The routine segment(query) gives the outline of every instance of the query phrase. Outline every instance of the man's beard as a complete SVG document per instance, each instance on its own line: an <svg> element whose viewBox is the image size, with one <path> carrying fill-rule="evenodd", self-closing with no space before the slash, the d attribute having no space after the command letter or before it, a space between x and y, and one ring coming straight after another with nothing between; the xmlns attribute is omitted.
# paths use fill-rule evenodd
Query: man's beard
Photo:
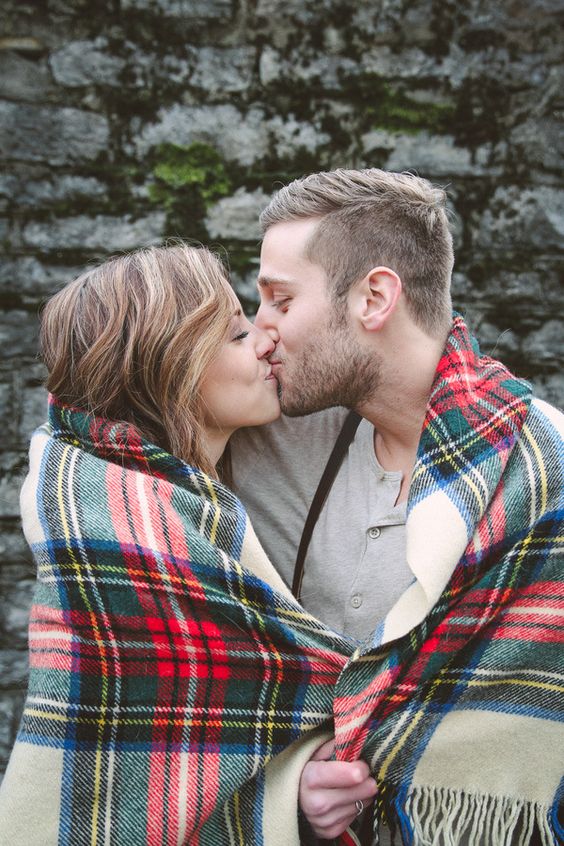
<svg viewBox="0 0 564 846"><path fill-rule="evenodd" d="M315 341L311 341L290 364L282 358L283 366L279 391L281 411L290 417L307 415L334 406L357 408L367 401L375 392L380 382L380 361L375 353L362 348L341 321L336 321L330 329L327 324L321 331Z"/></svg>

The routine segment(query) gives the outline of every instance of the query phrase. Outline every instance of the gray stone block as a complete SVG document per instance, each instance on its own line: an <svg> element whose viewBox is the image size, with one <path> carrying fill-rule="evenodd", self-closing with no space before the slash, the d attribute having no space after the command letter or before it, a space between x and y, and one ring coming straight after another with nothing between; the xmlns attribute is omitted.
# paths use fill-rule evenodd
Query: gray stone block
<svg viewBox="0 0 564 846"><path fill-rule="evenodd" d="M256 4L256 12L258 16L263 16L267 18L271 18L281 13L279 0L259 0ZM283 14L288 15L299 11L305 4L299 0L287 0L283 5Z"/></svg>
<svg viewBox="0 0 564 846"><path fill-rule="evenodd" d="M11 294L21 294L30 299L39 299L56 292L66 284L75 278L83 271L82 267L53 266L42 263L37 259L30 256L6 261L0 265L0 292L5 292Z"/></svg>
<svg viewBox="0 0 564 846"><path fill-rule="evenodd" d="M190 76L189 85L201 88L211 95L227 92L239 92L245 90L252 81L255 57L255 49L250 47L228 48L203 47L194 51L195 57L193 70Z"/></svg>
<svg viewBox="0 0 564 846"><path fill-rule="evenodd" d="M529 363L536 363L540 365L552 364L561 368L564 363L564 321L553 319L546 322L536 331L529 334L523 343L523 350Z"/></svg>
<svg viewBox="0 0 564 846"><path fill-rule="evenodd" d="M69 164L77 161L93 159L106 150L109 140L109 128L107 120L100 115L73 108L23 105L4 102L0 104L0 147L7 159L27 161L42 161L57 165Z"/></svg>
<svg viewBox="0 0 564 846"><path fill-rule="evenodd" d="M211 238L222 238L256 242L260 239L259 215L270 199L260 188L250 194L244 188L240 188L232 196L221 199L209 209L205 222L206 228Z"/></svg>
<svg viewBox="0 0 564 846"><path fill-rule="evenodd" d="M9 754L13 740L13 726L15 715L15 704L11 696L4 695L0 697L0 760L6 760Z"/></svg>
<svg viewBox="0 0 564 846"><path fill-rule="evenodd" d="M19 646L24 649L27 644L27 633L30 609L33 601L33 594L36 580L23 580L15 583L4 591L4 596L1 605L0 618L3 629L12 646Z"/></svg>
<svg viewBox="0 0 564 846"><path fill-rule="evenodd" d="M13 309L2 314L0 320L0 357L7 359L13 359L18 356L36 357L38 345L38 320L36 315L19 309Z"/></svg>
<svg viewBox="0 0 564 846"><path fill-rule="evenodd" d="M0 197L12 199L18 190L19 184L18 178L12 174L2 173L0 176Z"/></svg>
<svg viewBox="0 0 564 846"><path fill-rule="evenodd" d="M134 219L128 216L122 217L115 217L99 215L93 218L86 215L58 219L48 223L30 223L23 229L23 240L26 245L44 252L63 250L73 250L94 251L107 254L115 250L126 250L159 242L163 234L165 222L165 214L161 212L154 212L142 218Z"/></svg>
<svg viewBox="0 0 564 846"><path fill-rule="evenodd" d="M365 133L361 137L362 147L365 154L376 151L384 151L390 153L394 151L402 133L380 129L372 129Z"/></svg>
<svg viewBox="0 0 564 846"><path fill-rule="evenodd" d="M96 178L70 174L66 174L60 177L53 175L51 179L21 178L12 177L7 187L11 191L14 201L14 205L28 207L43 207L62 202L68 203L85 198L99 198L107 192L107 186Z"/></svg>
<svg viewBox="0 0 564 846"><path fill-rule="evenodd" d="M23 691L11 691L3 690L0 694L0 774L2 773L7 762L14 742L22 711L25 696Z"/></svg>
<svg viewBox="0 0 564 846"><path fill-rule="evenodd" d="M0 518L7 518L18 519L20 514L19 501L19 493L24 479L27 472L27 461L25 456L20 453L11 452L9 453L3 452L2 457L0 476Z"/></svg>
<svg viewBox="0 0 564 846"><path fill-rule="evenodd" d="M486 355L503 360L509 355L514 354L519 348L519 340L512 328L508 327L502 328L487 321L482 321L479 326L478 335L481 351Z"/></svg>
<svg viewBox="0 0 564 846"><path fill-rule="evenodd" d="M135 148L138 155L146 155L152 147L173 141L177 144L187 146L196 141L208 143L216 148L226 159L247 166L265 157L271 149L279 156L292 156L303 149L313 152L330 140L329 135L313 124L297 120L291 115L284 119L279 116L266 120L263 110L253 107L243 114L232 105L202 106L184 106L176 105L171 108L160 110L157 122L147 125L141 130L135 121L131 130L135 138Z"/></svg>
<svg viewBox="0 0 564 846"><path fill-rule="evenodd" d="M185 147L196 141L207 143L219 150L227 160L235 161L243 165L250 165L267 155L269 144L269 135L263 111L257 108L252 108L244 114L231 105L203 106L175 106L160 110L157 121L144 127L137 136L134 143L138 155L145 155L153 146L172 142ZM136 135L134 123L132 134Z"/></svg>
<svg viewBox="0 0 564 846"><path fill-rule="evenodd" d="M564 166L564 135L561 122L550 118L543 117L527 121L514 129L510 136L510 142L515 148L520 157L533 166L549 170L561 171Z"/></svg>
<svg viewBox="0 0 564 846"><path fill-rule="evenodd" d="M12 100L31 102L44 102L55 95L56 89L52 82L47 63L43 60L31 61L15 52L5 51L0 53L0 97Z"/></svg>
<svg viewBox="0 0 564 846"><path fill-rule="evenodd" d="M414 169L421 177L434 178L450 175L465 176L476 176L489 171L486 164L489 152L485 147L483 151L474 154L467 148L456 145L454 138L450 136L434 135L424 131L414 135L396 134L395 145L386 162L386 169L399 172L408 169Z"/></svg>
<svg viewBox="0 0 564 846"><path fill-rule="evenodd" d="M198 54L198 49L187 45L185 55L180 55L170 52L163 55L162 51L156 52L141 48L132 42L128 42L127 46L129 53L126 63L128 86L133 89L141 89L150 86L169 88L171 86L189 86Z"/></svg>
<svg viewBox="0 0 564 846"><path fill-rule="evenodd" d="M540 375L533 380L533 384L535 393L538 397L564 411L564 373L555 373L547 375Z"/></svg>
<svg viewBox="0 0 564 846"><path fill-rule="evenodd" d="M31 435L37 427L44 423L47 418L47 392L45 388L41 387L25 387L23 393L21 403L20 440L24 443L28 442Z"/></svg>
<svg viewBox="0 0 564 846"><path fill-rule="evenodd" d="M385 79L418 78L433 78L445 76L442 64L436 61L435 57L415 46L399 52L381 44L364 51L358 68L358 72L372 74Z"/></svg>
<svg viewBox="0 0 564 846"><path fill-rule="evenodd" d="M342 76L354 76L358 64L345 56L322 53L312 55L311 51L298 48L292 51L284 59L280 52L267 45L263 50L260 57L259 68L260 81L263 85L267 85L275 81L290 84L308 84L317 83L322 85L325 90L338 90L342 88Z"/></svg>
<svg viewBox="0 0 564 846"><path fill-rule="evenodd" d="M330 141L330 136L325 132L321 131L320 127L312 123L297 120L293 115L289 115L286 119L276 116L269 121L267 125L271 138L271 144L277 156L281 158L292 158L300 151L305 150L311 153L315 153L322 146Z"/></svg>
<svg viewBox="0 0 564 846"><path fill-rule="evenodd" d="M10 578L14 579L31 578L35 576L35 567L30 550L26 542L21 528L16 529L4 528L0 534L0 575L5 582ZM4 578L6 572L9 574Z"/></svg>
<svg viewBox="0 0 564 846"><path fill-rule="evenodd" d="M10 647L3 649L0 653L0 689L13 689L22 691L23 694L27 687L27 683L29 662L27 650L19 650Z"/></svg>
<svg viewBox="0 0 564 846"><path fill-rule="evenodd" d="M40 56L46 49L46 44L36 37L30 36L7 36L0 38L0 50L5 51L16 51L20 53L32 56Z"/></svg>
<svg viewBox="0 0 564 846"><path fill-rule="evenodd" d="M520 247L526 245L538 248L544 251L561 248L564 234L564 192L545 185L524 189L519 186L498 187L483 216L476 237L476 245L489 249Z"/></svg>
<svg viewBox="0 0 564 846"><path fill-rule="evenodd" d="M162 15L175 18L190 18L213 19L230 17L233 10L233 0L121 0L121 6L123 10L141 10L151 12L156 15Z"/></svg>
<svg viewBox="0 0 564 846"><path fill-rule="evenodd" d="M282 3L278 0L259 0L256 4L256 15L269 24L273 30L277 30L289 24L304 24L310 26L326 24L330 11L342 12L343 5L335 0L314 0L314 2L305 2L301 0L286 0Z"/></svg>
<svg viewBox="0 0 564 846"><path fill-rule="evenodd" d="M66 87L79 87L92 84L98 85L115 86L119 85L119 76L125 65L125 60L108 52L108 44L105 38L101 37L93 41L85 40L72 41L52 54L50 58L50 63L55 80L60 84Z"/></svg>
<svg viewBox="0 0 564 846"><path fill-rule="evenodd" d="M249 316L252 317L260 302L260 298L256 282L258 277L259 261L258 256L255 262L255 268L246 274L230 273L231 282L238 296L255 307Z"/></svg>
<svg viewBox="0 0 564 846"><path fill-rule="evenodd" d="M14 400L11 382L3 382L0 382L0 423L4 435L4 439L11 442L15 435L14 426L16 418L14 404Z"/></svg>
<svg viewBox="0 0 564 846"><path fill-rule="evenodd" d="M389 0L376 4L370 0L359 0L354 6L354 11L351 16L351 22L357 34L357 42L375 44L384 44L396 41L398 31L402 32L402 38L409 44L425 44L433 39L434 35L432 25L432 20L429 14L429 7L422 3L414 4L410 7L401 0Z"/></svg>
<svg viewBox="0 0 564 846"><path fill-rule="evenodd" d="M487 296L492 302L497 303L506 311L510 308L527 309L527 314L534 314L537 320L551 311L552 303L557 309L561 302L561 286L558 271L551 271L547 269L542 271L527 268L520 272L499 270L487 279Z"/></svg>
<svg viewBox="0 0 564 846"><path fill-rule="evenodd" d="M262 85L267 85L286 76L287 70L287 66L280 52L274 49L270 45L266 45L261 52L259 62L259 77Z"/></svg>

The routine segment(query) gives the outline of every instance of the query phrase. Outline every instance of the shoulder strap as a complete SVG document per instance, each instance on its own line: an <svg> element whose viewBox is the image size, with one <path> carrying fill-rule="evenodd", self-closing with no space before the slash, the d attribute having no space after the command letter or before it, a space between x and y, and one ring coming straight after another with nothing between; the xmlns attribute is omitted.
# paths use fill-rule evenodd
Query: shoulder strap
<svg viewBox="0 0 564 846"><path fill-rule="evenodd" d="M299 602L303 575L305 559L314 527L350 444L354 438L355 433L362 418L354 411L350 411L345 420L322 475L310 507L304 526L297 554L292 585L292 593Z"/></svg>

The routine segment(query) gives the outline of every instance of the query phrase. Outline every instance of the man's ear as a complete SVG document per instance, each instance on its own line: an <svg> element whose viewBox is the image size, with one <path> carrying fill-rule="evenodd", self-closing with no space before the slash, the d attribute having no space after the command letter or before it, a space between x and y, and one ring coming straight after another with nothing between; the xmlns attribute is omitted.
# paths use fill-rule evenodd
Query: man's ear
<svg viewBox="0 0 564 846"><path fill-rule="evenodd" d="M400 277L390 268L383 266L378 266L371 270L358 285L354 294L357 317L367 331L377 331L382 328L397 306L402 290L402 283Z"/></svg>

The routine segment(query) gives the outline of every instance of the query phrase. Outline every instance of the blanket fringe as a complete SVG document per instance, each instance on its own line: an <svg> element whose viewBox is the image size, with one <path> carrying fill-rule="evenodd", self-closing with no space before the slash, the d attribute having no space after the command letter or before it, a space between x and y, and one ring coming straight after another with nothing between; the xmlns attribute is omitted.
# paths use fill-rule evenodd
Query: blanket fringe
<svg viewBox="0 0 564 846"><path fill-rule="evenodd" d="M410 846L459 846L463 842L469 846L528 846L536 823L542 846L558 846L557 838L550 821L550 808L540 804L512 798L466 793L451 788L437 787L421 787L411 789L403 802L396 800L402 807L396 808L404 843Z"/></svg>

